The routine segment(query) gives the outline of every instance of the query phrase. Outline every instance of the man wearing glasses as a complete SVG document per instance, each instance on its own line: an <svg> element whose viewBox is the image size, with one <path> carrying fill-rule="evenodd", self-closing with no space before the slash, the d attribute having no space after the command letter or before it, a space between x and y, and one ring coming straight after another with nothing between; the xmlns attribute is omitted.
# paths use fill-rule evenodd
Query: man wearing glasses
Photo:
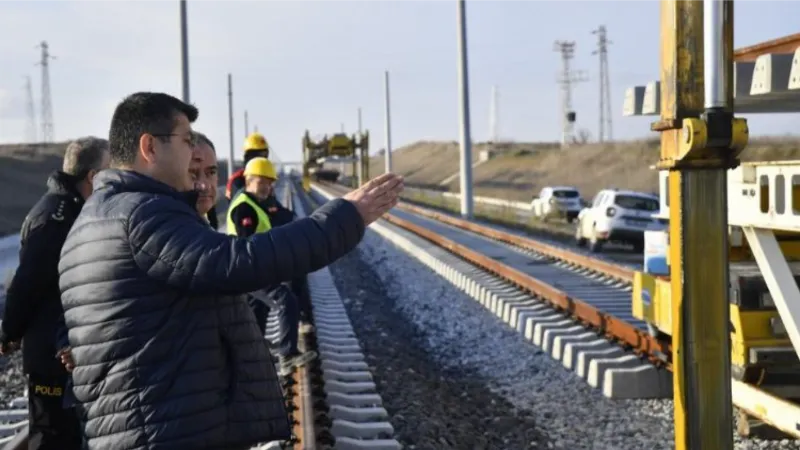
<svg viewBox="0 0 800 450"><path fill-rule="evenodd" d="M307 217L250 238L239 238L212 231L185 193L195 187L189 169L196 140L190 124L199 116L196 108L166 94L142 92L127 97L117 106L111 121L109 137L112 168L95 177L95 192L84 206L64 245L59 266L62 297L74 365L72 373L78 408L82 411L87 448L138 448L156 445L172 448L246 448L259 442L289 439L291 430L269 350L242 295L321 269L352 250L362 238L366 227L396 204L403 187L402 177L386 173L340 199L329 202Z"/></svg>

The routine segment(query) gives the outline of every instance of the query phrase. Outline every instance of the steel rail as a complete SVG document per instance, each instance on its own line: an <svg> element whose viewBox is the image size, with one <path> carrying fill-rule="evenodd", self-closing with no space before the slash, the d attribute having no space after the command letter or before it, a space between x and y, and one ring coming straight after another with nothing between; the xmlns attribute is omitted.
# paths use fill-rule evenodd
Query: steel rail
<svg viewBox="0 0 800 450"><path fill-rule="evenodd" d="M625 283L633 284L634 270L621 265L583 255L529 238L516 233L510 233L491 227L459 218L427 208L409 204L405 202L399 202L396 208L414 214L429 218L471 232L524 249L543 254L560 260L572 265L600 273ZM325 183L319 184L341 192L347 191L347 187Z"/></svg>
<svg viewBox="0 0 800 450"><path fill-rule="evenodd" d="M317 432L315 422L314 401L311 384L310 363L294 370L291 377L293 385L297 387L298 391L295 397L298 402L292 411L293 431L295 441L293 446L294 450L317 450L316 437ZM294 211L293 196L294 183L289 182L284 189L283 202L284 206ZM310 350L306 334L301 332L299 336L299 347L304 352Z"/></svg>
<svg viewBox="0 0 800 450"><path fill-rule="evenodd" d="M672 347L669 341L656 339L646 331L601 310L582 299L569 295L545 282L468 248L425 228L388 213L383 219L428 240L458 256L487 271L503 278L550 304L558 310L563 311L578 321L595 329L607 338L629 347L641 356L646 356L655 364L671 370ZM600 264L594 260L527 239L530 246L537 251L605 274L604 268L615 265L606 263ZM513 235L450 217L442 216L452 222L461 222L459 228L482 234L487 231L504 234L503 238L514 245L520 244L523 237ZM432 218L439 220L440 214L430 212ZM400 205L400 209L407 209L407 205ZM415 206L414 209L423 210Z"/></svg>

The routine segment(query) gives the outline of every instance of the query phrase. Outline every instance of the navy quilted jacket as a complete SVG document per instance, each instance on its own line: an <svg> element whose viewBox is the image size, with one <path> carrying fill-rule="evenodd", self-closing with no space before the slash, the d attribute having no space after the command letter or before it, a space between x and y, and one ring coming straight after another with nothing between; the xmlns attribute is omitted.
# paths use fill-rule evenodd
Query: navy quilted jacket
<svg viewBox="0 0 800 450"><path fill-rule="evenodd" d="M364 223L354 206L343 199L330 202L308 217L252 238L238 238L215 232L195 213L194 200L147 176L132 171L106 170L95 177L95 191L85 204L62 249L59 269L65 320L76 366L71 375L89 449L232 449L290 437L290 428L273 362L243 294L319 270L352 250L364 235Z"/></svg>

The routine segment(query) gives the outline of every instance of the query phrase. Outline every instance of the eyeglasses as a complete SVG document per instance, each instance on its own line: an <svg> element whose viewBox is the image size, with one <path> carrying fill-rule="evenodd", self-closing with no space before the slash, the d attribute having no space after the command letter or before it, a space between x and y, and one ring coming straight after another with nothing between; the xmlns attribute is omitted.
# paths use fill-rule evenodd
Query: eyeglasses
<svg viewBox="0 0 800 450"><path fill-rule="evenodd" d="M199 141L198 135L194 132L189 132L188 136L174 133L166 134L151 134L152 136L157 137L171 137L175 136L185 138L186 143L194 148L198 145Z"/></svg>

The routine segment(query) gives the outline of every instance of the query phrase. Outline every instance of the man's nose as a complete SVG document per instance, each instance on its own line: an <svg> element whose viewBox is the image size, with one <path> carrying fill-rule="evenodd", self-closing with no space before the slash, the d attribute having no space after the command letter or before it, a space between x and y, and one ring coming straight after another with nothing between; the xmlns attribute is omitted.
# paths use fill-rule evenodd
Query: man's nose
<svg viewBox="0 0 800 450"><path fill-rule="evenodd" d="M199 181L195 181L194 186L194 188L196 191L203 192L207 189L207 186L205 182Z"/></svg>

